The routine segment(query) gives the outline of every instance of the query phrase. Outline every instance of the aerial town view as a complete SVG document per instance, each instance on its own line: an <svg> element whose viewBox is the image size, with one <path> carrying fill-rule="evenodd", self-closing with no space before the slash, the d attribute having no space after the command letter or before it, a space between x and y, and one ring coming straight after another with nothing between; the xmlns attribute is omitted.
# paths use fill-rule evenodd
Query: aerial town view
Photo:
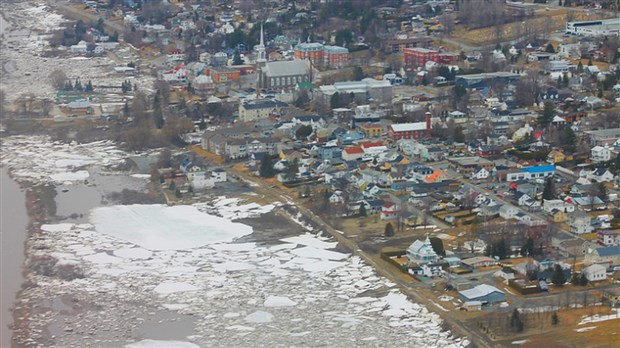
<svg viewBox="0 0 620 348"><path fill-rule="evenodd" d="M0 0L0 145L1 347L115 347L138 348L255 347L412 347L416 348L575 347L620 347L620 0Z"/></svg>

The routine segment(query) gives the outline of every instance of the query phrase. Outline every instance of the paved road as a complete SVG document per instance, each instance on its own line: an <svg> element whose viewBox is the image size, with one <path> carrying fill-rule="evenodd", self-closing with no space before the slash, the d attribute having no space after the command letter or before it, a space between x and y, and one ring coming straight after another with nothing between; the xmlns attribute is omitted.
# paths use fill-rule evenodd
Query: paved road
<svg viewBox="0 0 620 348"><path fill-rule="evenodd" d="M345 237L344 234L332 227L295 199L275 188L258 181L250 173L237 171L233 168L228 168L232 175L237 175L244 180L259 185L252 188L259 193L274 199L281 199L293 203L300 212L314 223L320 226L336 240L350 249L352 253L359 256L372 267L382 276L397 284L402 291L419 303L424 305L430 310L437 314L450 325L455 334L461 336L467 336L480 347L484 347L488 348L501 346L490 340L487 336L480 333L467 327L461 322L453 318L449 312L439 311L434 302L420 295L419 291L424 285L415 281L403 281L402 273L396 274L395 272L401 272L379 264L378 261L370 255L359 248L356 242Z"/></svg>

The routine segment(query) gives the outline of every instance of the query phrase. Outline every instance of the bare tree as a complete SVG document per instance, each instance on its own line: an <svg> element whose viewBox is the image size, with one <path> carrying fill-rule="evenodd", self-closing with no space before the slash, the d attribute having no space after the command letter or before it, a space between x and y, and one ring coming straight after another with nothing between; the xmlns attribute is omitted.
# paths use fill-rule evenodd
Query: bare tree
<svg viewBox="0 0 620 348"><path fill-rule="evenodd" d="M64 71L59 69L55 69L50 73L49 78L53 87L58 90L63 89L65 86L67 79L67 77Z"/></svg>

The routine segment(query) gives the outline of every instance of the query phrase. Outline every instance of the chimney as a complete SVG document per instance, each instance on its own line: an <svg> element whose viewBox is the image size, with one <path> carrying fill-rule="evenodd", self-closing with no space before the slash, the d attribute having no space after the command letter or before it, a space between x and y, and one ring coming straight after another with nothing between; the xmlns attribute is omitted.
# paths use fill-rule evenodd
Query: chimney
<svg viewBox="0 0 620 348"><path fill-rule="evenodd" d="M431 118L432 114L430 112L426 112L426 130L430 130L431 128Z"/></svg>

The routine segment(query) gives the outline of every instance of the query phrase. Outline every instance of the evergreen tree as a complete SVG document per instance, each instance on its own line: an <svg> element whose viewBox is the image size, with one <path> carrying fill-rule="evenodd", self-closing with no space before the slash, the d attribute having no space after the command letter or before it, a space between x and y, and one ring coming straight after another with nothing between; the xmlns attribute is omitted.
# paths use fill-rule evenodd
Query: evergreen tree
<svg viewBox="0 0 620 348"><path fill-rule="evenodd" d="M174 180L171 180L169 184L169 185L168 189L170 190L174 190L176 189L176 185Z"/></svg>
<svg viewBox="0 0 620 348"><path fill-rule="evenodd" d="M88 80L87 84L86 85L84 90L87 92L92 92L94 90L91 80Z"/></svg>
<svg viewBox="0 0 620 348"><path fill-rule="evenodd" d="M590 59L589 57L588 66L592 66L593 65L591 57Z"/></svg>
<svg viewBox="0 0 620 348"><path fill-rule="evenodd" d="M232 65L242 65L243 63L243 61L240 55L240 54L239 50L236 50L234 54L233 59Z"/></svg>
<svg viewBox="0 0 620 348"><path fill-rule="evenodd" d="M289 161L289 162L285 170L285 178L287 181L291 181L296 179L299 172L299 161L297 158L292 161Z"/></svg>
<svg viewBox="0 0 620 348"><path fill-rule="evenodd" d="M353 80L356 81L361 81L365 76L365 75L361 67L360 66L356 66L353 71Z"/></svg>
<svg viewBox="0 0 620 348"><path fill-rule="evenodd" d="M365 204L366 203L362 202L359 209L359 216L362 217L366 217L367 215Z"/></svg>
<svg viewBox="0 0 620 348"><path fill-rule="evenodd" d="M545 200L552 200L556 198L556 190L555 183L552 177L548 177L545 182L545 184L542 195L542 199Z"/></svg>
<svg viewBox="0 0 620 348"><path fill-rule="evenodd" d="M445 256L445 251L444 247L443 242L440 238L436 237L432 237L429 239L432 247L436 254L441 256Z"/></svg>
<svg viewBox="0 0 620 348"><path fill-rule="evenodd" d="M394 229L391 223L387 223L385 227L384 233L385 237L393 237L394 235Z"/></svg>
<svg viewBox="0 0 620 348"><path fill-rule="evenodd" d="M533 256L535 252L534 243L533 239L530 237L528 237L528 238L525 245L521 248L520 252L521 256Z"/></svg>
<svg viewBox="0 0 620 348"><path fill-rule="evenodd" d="M552 315L551 320L552 325L557 325L559 323L559 319L557 314L555 311Z"/></svg>
<svg viewBox="0 0 620 348"><path fill-rule="evenodd" d="M551 122L552 121L555 114L555 108L552 102L545 102L544 107L542 112L539 116L538 119L538 123L539 123L541 127L546 128Z"/></svg>
<svg viewBox="0 0 620 348"><path fill-rule="evenodd" d="M584 70L584 68L582 63L581 60L578 64L577 69L578 73L582 73Z"/></svg>
<svg viewBox="0 0 620 348"><path fill-rule="evenodd" d="M549 43L546 48L546 52L549 53L555 53L555 51L554 46L550 43Z"/></svg>
<svg viewBox="0 0 620 348"><path fill-rule="evenodd" d="M259 175L264 178L269 178L274 176L274 171L271 157L269 155L265 155L261 161L260 167L259 170Z"/></svg>
<svg viewBox="0 0 620 348"><path fill-rule="evenodd" d="M302 140L306 140L308 136L312 134L313 130L312 126L308 125L302 125L296 130L295 134L297 139Z"/></svg>
<svg viewBox="0 0 620 348"><path fill-rule="evenodd" d="M607 199L608 191L607 193L607 188L603 182L599 182L597 186L598 196L601 200L606 201Z"/></svg>
<svg viewBox="0 0 620 348"><path fill-rule="evenodd" d="M564 272L562 268L559 264L555 264L554 271L552 277L552 283L556 286L563 286L566 281L566 276L565 278Z"/></svg>
<svg viewBox="0 0 620 348"><path fill-rule="evenodd" d="M520 318L520 313L517 308L515 308L512 313L511 318L511 327L517 332L522 332L524 328L523 325L522 321Z"/></svg>

